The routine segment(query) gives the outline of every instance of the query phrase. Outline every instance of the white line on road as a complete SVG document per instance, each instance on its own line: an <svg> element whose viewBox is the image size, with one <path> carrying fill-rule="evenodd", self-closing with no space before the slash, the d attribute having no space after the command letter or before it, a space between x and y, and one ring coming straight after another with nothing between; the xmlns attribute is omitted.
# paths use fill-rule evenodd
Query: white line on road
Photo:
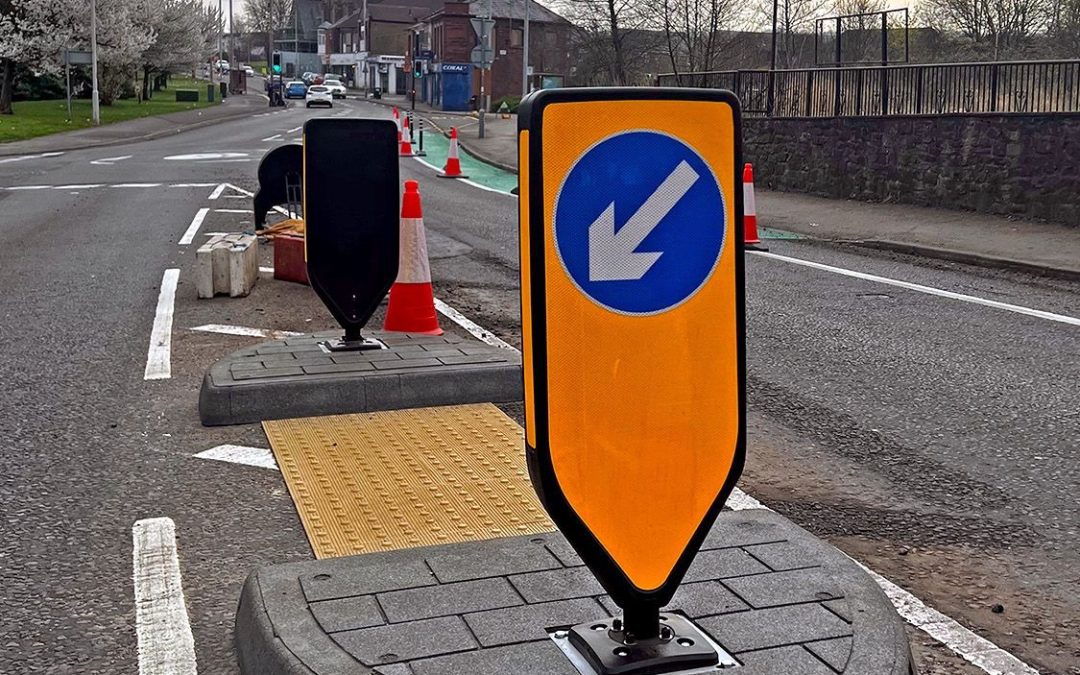
<svg viewBox="0 0 1080 675"><path fill-rule="evenodd" d="M466 317L457 310L437 298L434 301L436 310L445 315L478 339L490 345L512 351L518 351L516 348L502 340L492 333L488 331Z"/></svg>
<svg viewBox="0 0 1080 675"><path fill-rule="evenodd" d="M201 182L199 183L178 183L170 184L169 187L178 188L212 187L218 184L217 183L207 182Z"/></svg>
<svg viewBox="0 0 1080 675"><path fill-rule="evenodd" d="M53 157L59 156L65 154L62 152L50 152L38 154L10 157L0 159L0 164L19 162L26 160Z"/></svg>
<svg viewBox="0 0 1080 675"><path fill-rule="evenodd" d="M239 336L260 337L266 337L278 339L303 335L303 333L284 330L264 329L242 326L237 326L217 324L209 324L190 328L193 331Z"/></svg>
<svg viewBox="0 0 1080 675"><path fill-rule="evenodd" d="M191 243L202 224L209 210L208 208L200 208L194 217L191 223L179 241L179 245L187 245Z"/></svg>
<svg viewBox="0 0 1080 675"><path fill-rule="evenodd" d="M918 292L971 303L1071 325L1080 326L1080 318L1072 317L986 299L907 282L849 270L806 260L771 253L756 251L746 251L749 253L766 258L779 260L816 269L835 273L850 277L894 286Z"/></svg>
<svg viewBox="0 0 1080 675"><path fill-rule="evenodd" d="M249 197L255 197L254 193L231 184L227 186L233 190ZM297 218L296 214L291 213L285 209L279 206L273 206L272 209L290 218Z"/></svg>
<svg viewBox="0 0 1080 675"><path fill-rule="evenodd" d="M12 191L33 190L49 189L53 186L45 185L28 185L26 186L15 186L5 187L4 189Z"/></svg>
<svg viewBox="0 0 1080 675"><path fill-rule="evenodd" d="M276 134L274 135L266 138L260 139L264 142L272 142L280 140L282 136L281 134Z"/></svg>
<svg viewBox="0 0 1080 675"><path fill-rule="evenodd" d="M162 185L161 183L121 183L109 186L115 188L143 188L158 187Z"/></svg>
<svg viewBox="0 0 1080 675"><path fill-rule="evenodd" d="M102 187L103 184L72 184L68 185L61 185L53 186L52 189L57 190L73 190L90 189L95 188Z"/></svg>
<svg viewBox="0 0 1080 675"><path fill-rule="evenodd" d="M245 214L251 214L252 210L236 209L220 208L218 209L214 209L214 212L219 213Z"/></svg>
<svg viewBox="0 0 1080 675"><path fill-rule="evenodd" d="M240 464L274 470L279 468L272 453L269 449L229 444L223 444L196 454L193 457Z"/></svg>
<svg viewBox="0 0 1080 675"><path fill-rule="evenodd" d="M226 188L228 184L222 183L217 185L217 186L208 197L209 200L214 200L218 199Z"/></svg>
<svg viewBox="0 0 1080 675"><path fill-rule="evenodd" d="M261 273L273 274L275 270L274 269L273 267L268 267L260 266L257 270Z"/></svg>
<svg viewBox="0 0 1080 675"><path fill-rule="evenodd" d="M194 641L185 604L177 548L174 522L167 517L138 520L132 527L133 553L133 573L139 669L139 675L195 675L197 671Z"/></svg>
<svg viewBox="0 0 1080 675"><path fill-rule="evenodd" d="M993 643L979 636L948 617L927 606L916 597L863 565L859 561L851 559L870 574L883 590L899 613L904 619L963 658L990 675L1040 675L1037 671ZM436 298L436 309L449 317L482 341L515 351L519 351ZM726 505L735 510L758 509L772 510L737 487L733 488Z"/></svg>
<svg viewBox="0 0 1080 675"><path fill-rule="evenodd" d="M303 127L303 125L301 125L288 130L283 133L294 133L300 131Z"/></svg>
<svg viewBox="0 0 1080 675"><path fill-rule="evenodd" d="M155 316L151 334L144 376L145 381L171 378L171 338L174 310L174 301L180 270L174 268L165 270L161 284Z"/></svg>
<svg viewBox="0 0 1080 675"><path fill-rule="evenodd" d="M93 165L102 165L111 166L117 162L122 161L128 159L132 157L132 155L127 155L123 156L103 158L96 160L92 160L90 163Z"/></svg>

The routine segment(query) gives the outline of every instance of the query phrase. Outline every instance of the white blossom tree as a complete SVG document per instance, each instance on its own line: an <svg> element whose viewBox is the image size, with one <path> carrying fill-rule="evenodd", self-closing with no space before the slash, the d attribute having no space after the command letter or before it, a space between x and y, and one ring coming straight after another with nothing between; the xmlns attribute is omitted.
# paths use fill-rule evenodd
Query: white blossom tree
<svg viewBox="0 0 1080 675"><path fill-rule="evenodd" d="M0 0L0 114L12 114L11 100L15 84L16 65L20 64L42 70L55 68L61 50L71 39L79 7L77 0Z"/></svg>

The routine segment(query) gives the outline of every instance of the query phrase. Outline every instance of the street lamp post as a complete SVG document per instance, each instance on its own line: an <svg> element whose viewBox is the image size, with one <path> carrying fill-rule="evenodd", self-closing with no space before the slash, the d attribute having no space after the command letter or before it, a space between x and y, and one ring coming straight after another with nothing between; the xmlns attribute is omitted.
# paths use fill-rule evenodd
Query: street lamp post
<svg viewBox="0 0 1080 675"><path fill-rule="evenodd" d="M522 97L525 97L530 92L529 71L529 51L530 45L529 41L530 31L530 0L523 0L524 6L523 54L522 75Z"/></svg>
<svg viewBox="0 0 1080 675"><path fill-rule="evenodd" d="M773 0L772 23L771 48L770 55L770 68L768 82L768 91L767 114L772 117L774 107L775 85L775 74L777 63L777 31L778 9L779 0Z"/></svg>
<svg viewBox="0 0 1080 675"><path fill-rule="evenodd" d="M98 57L97 34L96 0L91 0L91 49L92 71L92 120L94 125L100 124L100 112L98 78Z"/></svg>

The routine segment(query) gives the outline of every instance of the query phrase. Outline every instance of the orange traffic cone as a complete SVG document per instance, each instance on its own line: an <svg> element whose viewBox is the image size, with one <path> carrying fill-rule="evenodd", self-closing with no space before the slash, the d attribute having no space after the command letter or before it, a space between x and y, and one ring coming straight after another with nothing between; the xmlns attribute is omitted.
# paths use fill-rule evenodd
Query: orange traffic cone
<svg viewBox="0 0 1080 675"><path fill-rule="evenodd" d="M451 128L451 132L448 156L442 172L437 174L439 177L448 178L465 178L469 177L462 173L459 156L457 128Z"/></svg>
<svg viewBox="0 0 1080 675"><path fill-rule="evenodd" d="M402 140L402 135L401 118L398 109L395 105L393 108L393 115L394 119L397 129L397 138L399 145Z"/></svg>
<svg viewBox="0 0 1080 675"><path fill-rule="evenodd" d="M402 116L402 137L400 141L400 156L413 156L413 153L411 139L411 130L407 116Z"/></svg>
<svg viewBox="0 0 1080 675"><path fill-rule="evenodd" d="M440 335L444 332L439 326L435 309L420 196L417 181L411 180L405 182L405 194L403 199L400 226L399 266L397 278L390 291L389 303L383 328L388 331Z"/></svg>
<svg viewBox="0 0 1080 675"><path fill-rule="evenodd" d="M762 245L758 233L757 226L756 205L752 164L746 163L744 167L743 178L744 233L744 249L755 250L769 250Z"/></svg>

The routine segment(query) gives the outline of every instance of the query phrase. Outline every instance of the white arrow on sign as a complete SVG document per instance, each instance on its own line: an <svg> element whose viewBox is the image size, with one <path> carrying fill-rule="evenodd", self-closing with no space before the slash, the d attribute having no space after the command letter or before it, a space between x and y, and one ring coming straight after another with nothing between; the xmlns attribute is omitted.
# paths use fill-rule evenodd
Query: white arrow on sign
<svg viewBox="0 0 1080 675"><path fill-rule="evenodd" d="M619 231L615 231L614 201L610 204L589 228L589 281L637 280L642 278L663 254L662 252L637 252L636 249L670 211L686 194L699 178L698 174L684 159L649 197Z"/></svg>

